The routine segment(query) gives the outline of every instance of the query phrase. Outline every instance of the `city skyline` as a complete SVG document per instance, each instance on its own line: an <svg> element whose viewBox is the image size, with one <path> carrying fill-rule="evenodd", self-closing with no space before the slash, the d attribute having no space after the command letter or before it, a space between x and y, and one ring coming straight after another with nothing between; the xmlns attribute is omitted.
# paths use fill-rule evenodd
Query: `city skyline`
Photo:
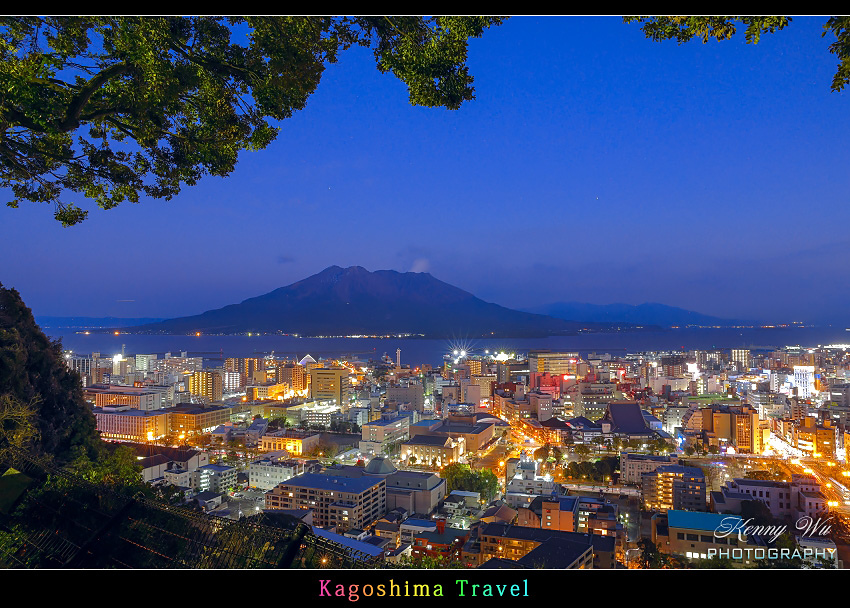
<svg viewBox="0 0 850 608"><path fill-rule="evenodd" d="M850 244L841 228L848 218L848 153L836 144L846 136L846 94L829 92L836 60L821 37L823 18L795 18L789 27L747 46L741 33L727 42L655 43L617 17L511 18L470 43L468 66L475 79L476 99L454 111L409 106L404 85L377 70L367 49L351 49L329 67L306 108L281 124L281 136L266 150L242 156L230 178L206 177L170 202L147 200L105 211L95 209L82 225L62 229L42 204L2 210L6 236L0 254L13 262L3 272L3 285L16 288L36 315L148 317L188 316L252 297L305 278L331 265L428 272L489 302L517 309L559 301L636 304L658 302L724 318L845 323L840 303L850 295L846 265L840 263Z"/></svg>

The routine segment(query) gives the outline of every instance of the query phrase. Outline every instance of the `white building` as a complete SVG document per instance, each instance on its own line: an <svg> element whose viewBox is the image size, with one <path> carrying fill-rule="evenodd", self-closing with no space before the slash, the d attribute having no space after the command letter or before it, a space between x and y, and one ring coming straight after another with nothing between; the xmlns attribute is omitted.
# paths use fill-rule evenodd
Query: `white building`
<svg viewBox="0 0 850 608"><path fill-rule="evenodd" d="M794 366L794 385L797 389L797 393L798 397L806 399L811 397L815 391L814 384L815 386L814 378L815 366Z"/></svg>
<svg viewBox="0 0 850 608"><path fill-rule="evenodd" d="M223 492L237 483L237 468L228 466L213 464L208 464L198 468L195 473L196 477L196 487L202 491Z"/></svg>
<svg viewBox="0 0 850 608"><path fill-rule="evenodd" d="M528 507L535 497L550 495L557 491L557 487L551 475L537 475L537 462L527 453L523 451L514 478L507 483L505 501L511 508Z"/></svg>
<svg viewBox="0 0 850 608"><path fill-rule="evenodd" d="M249 485L267 491L272 489L281 483L305 472L304 463L296 460L280 460L273 458L264 458L253 462L249 466Z"/></svg>

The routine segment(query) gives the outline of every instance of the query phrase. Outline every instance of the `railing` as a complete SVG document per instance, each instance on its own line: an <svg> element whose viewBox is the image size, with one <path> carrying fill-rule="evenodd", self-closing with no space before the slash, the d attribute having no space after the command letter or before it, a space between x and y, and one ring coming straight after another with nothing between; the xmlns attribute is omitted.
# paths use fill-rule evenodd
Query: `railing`
<svg viewBox="0 0 850 608"><path fill-rule="evenodd" d="M27 454L19 453L8 464L34 480L10 515L0 520L0 567L15 568L41 567L110 568L282 568L321 565L350 568L380 567L381 561L316 535L302 523L292 529L266 524L260 515L235 521L209 516L186 507L172 505L139 495L129 496L108 487L93 483Z"/></svg>

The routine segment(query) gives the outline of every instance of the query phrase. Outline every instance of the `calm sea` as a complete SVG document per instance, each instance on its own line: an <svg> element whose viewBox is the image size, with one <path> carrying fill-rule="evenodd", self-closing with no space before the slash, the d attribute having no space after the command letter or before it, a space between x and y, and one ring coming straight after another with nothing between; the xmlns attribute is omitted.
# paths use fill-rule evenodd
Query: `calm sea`
<svg viewBox="0 0 850 608"><path fill-rule="evenodd" d="M216 366L223 358L263 356L272 353L281 357L300 358L309 353L314 359L344 357L366 360L388 354L395 361L397 349L401 349L401 363L414 366L422 364L440 365L444 355L454 350L464 350L472 354L482 354L486 352L525 353L533 349L549 349L555 351L577 351L583 354L608 352L615 356L641 351L748 348L752 350L772 349L790 345L812 346L850 342L850 333L843 327L809 327L780 329L682 329L651 332L583 334L577 336L530 339L458 339L452 340L348 338L299 338L280 336L173 336L90 334L44 328L52 338L61 338L64 348L82 354L99 352L103 355L120 353L123 345L127 354L156 354L188 352L189 356L204 356L209 366Z"/></svg>

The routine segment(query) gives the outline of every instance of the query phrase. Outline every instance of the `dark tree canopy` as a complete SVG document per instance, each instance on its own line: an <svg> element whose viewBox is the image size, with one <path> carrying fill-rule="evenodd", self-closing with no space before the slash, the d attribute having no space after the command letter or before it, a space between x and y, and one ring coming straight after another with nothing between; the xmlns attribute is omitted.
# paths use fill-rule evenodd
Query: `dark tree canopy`
<svg viewBox="0 0 850 608"><path fill-rule="evenodd" d="M371 48L380 72L390 72L407 85L411 104L455 109L475 95L466 65L468 41L503 19L489 17L1 17L0 30L0 187L11 188L14 197L6 204L16 208L22 200L55 205L55 218L68 227L85 219L87 212L69 200L69 192L94 201L104 210L146 196L168 200L206 174L226 177L234 170L240 151L265 149L279 132L271 122L285 119L303 107L319 83L326 65L337 61L339 52L356 45Z"/></svg>
<svg viewBox="0 0 850 608"><path fill-rule="evenodd" d="M0 396L4 408L13 403L27 404L31 408L32 422L37 429L33 445L28 446L37 453L55 455L61 461L70 459L73 448L77 447L92 455L96 455L99 441L94 414L83 398L82 385L78 374L70 370L65 363L60 343L50 341L36 324L30 310L25 305L16 290L3 288L0 283Z"/></svg>
<svg viewBox="0 0 850 608"><path fill-rule="evenodd" d="M674 40L681 44L696 38L701 39L705 44L711 37L720 40L727 40L736 34L738 23L746 27L745 36L747 43L757 44L762 34L772 33L783 29L791 23L791 18L782 16L648 16L639 17L624 17L626 23L638 22L643 24L642 29L647 37L655 41ZM841 91L850 81L850 16L834 16L829 18L823 27L825 36L830 33L835 36L835 40L828 48L840 60L831 87L831 91Z"/></svg>

